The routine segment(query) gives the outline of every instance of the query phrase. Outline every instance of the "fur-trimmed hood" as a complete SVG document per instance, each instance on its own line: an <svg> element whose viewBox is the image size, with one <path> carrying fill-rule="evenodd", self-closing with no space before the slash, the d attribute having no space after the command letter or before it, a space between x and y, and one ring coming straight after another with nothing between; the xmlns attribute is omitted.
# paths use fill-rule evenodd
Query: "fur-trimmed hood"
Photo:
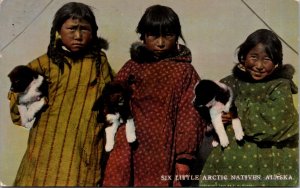
<svg viewBox="0 0 300 188"><path fill-rule="evenodd" d="M157 57L152 51L148 50L142 42L136 42L132 44L130 50L131 59L139 63L152 62L156 62L161 60L166 59L173 61L182 62L191 63L192 59L191 52L186 46L179 44L178 46L178 50L175 52L162 57Z"/></svg>
<svg viewBox="0 0 300 188"><path fill-rule="evenodd" d="M101 49L108 50L109 46L109 44L107 40L101 37L98 37L97 41L98 45L100 48Z"/></svg>
<svg viewBox="0 0 300 188"><path fill-rule="evenodd" d="M298 88L294 82L292 80L295 73L295 68L290 64L285 64L280 67L276 68L272 74L266 78L262 80L258 81L254 80L249 73L245 70L243 65L239 63L234 67L232 71L234 76L235 77L241 80L248 82L264 82L275 79L280 78L282 78L290 80L291 88L293 94L299 93L298 92Z"/></svg>

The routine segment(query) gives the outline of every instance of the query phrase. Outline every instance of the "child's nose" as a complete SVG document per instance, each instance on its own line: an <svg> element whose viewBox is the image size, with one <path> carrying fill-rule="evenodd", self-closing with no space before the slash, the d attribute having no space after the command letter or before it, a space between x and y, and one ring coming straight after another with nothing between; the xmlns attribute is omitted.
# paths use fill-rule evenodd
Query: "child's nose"
<svg viewBox="0 0 300 188"><path fill-rule="evenodd" d="M258 60L256 63L256 68L259 69L263 69L264 67L263 61L262 60Z"/></svg>
<svg viewBox="0 0 300 188"><path fill-rule="evenodd" d="M82 35L81 31L78 29L77 29L74 34L74 38L77 39L81 39Z"/></svg>
<svg viewBox="0 0 300 188"><path fill-rule="evenodd" d="M163 36L160 36L158 39L157 45L159 45L157 46L161 48L165 46L165 40Z"/></svg>

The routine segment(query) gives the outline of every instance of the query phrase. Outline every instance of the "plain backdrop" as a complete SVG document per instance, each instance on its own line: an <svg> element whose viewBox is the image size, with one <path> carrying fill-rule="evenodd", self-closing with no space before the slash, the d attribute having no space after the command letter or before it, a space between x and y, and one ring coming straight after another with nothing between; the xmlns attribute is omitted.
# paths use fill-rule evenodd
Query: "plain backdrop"
<svg viewBox="0 0 300 188"><path fill-rule="evenodd" d="M271 28L282 38L283 42L284 63L289 63L295 66L297 73L294 80L298 85L298 77L299 63L298 59L299 43L299 29L298 2L294 0L80 0L93 7L99 28L98 35L109 40L110 48L106 52L110 63L115 71L118 71L129 58L129 49L131 44L138 40L139 36L135 33L136 25L147 7L154 4L169 5L179 15L186 44L192 51L193 59L193 64L201 78L218 80L229 74L236 61L235 50L246 38L249 34L260 28ZM12 185L19 165L25 151L28 134L27 130L12 124L10 117L7 95L10 83L7 75L14 66L27 63L46 52L49 41L49 36L52 20L55 13L63 4L70 1L62 0L0 0L0 107L0 180L7 185ZM296 104L298 104L297 96L294 96Z"/></svg>

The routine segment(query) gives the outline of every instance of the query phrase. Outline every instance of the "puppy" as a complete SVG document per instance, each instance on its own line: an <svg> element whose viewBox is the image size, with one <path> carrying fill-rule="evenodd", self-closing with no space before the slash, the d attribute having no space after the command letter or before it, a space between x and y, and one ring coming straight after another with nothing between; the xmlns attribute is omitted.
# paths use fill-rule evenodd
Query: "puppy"
<svg viewBox="0 0 300 188"><path fill-rule="evenodd" d="M233 99L233 93L230 87L222 83L209 80L201 80L195 87L195 98L193 102L195 107L203 118L207 121L212 123L214 129L219 139L220 143L222 147L227 147L229 143L228 137L225 131L225 128L222 122L222 112L231 112L233 116L232 120L232 124L236 140L242 140L244 135L240 120L237 115L237 111L236 107L232 105ZM218 144L218 142L214 140L212 144L215 148Z"/></svg>
<svg viewBox="0 0 300 188"><path fill-rule="evenodd" d="M127 141L132 144L136 139L135 127L132 114L131 112L130 101L132 93L130 86L131 84L129 79L127 82L113 81L109 83L105 86L99 99L98 98L94 105L93 110L98 110L99 114L97 118L98 122L104 122L110 125L105 128L106 136L106 140L105 149L108 153L113 149L115 142L115 137L117 130L121 123L126 122L125 128Z"/></svg>
<svg viewBox="0 0 300 188"><path fill-rule="evenodd" d="M14 68L8 75L9 79L10 79L11 83L10 91L18 93L18 108L21 118L21 123L25 128L29 129L34 125L36 115L46 104L47 85L45 80L43 76L39 75L39 74L28 67L24 65L21 65Z"/></svg>

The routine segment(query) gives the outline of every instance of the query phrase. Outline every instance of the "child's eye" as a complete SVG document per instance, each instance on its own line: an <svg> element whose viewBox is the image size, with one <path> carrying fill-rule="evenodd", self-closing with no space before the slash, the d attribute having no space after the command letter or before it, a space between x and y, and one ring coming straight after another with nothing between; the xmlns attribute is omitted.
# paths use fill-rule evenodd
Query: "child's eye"
<svg viewBox="0 0 300 188"><path fill-rule="evenodd" d="M74 27L69 27L68 30L75 31L77 29Z"/></svg>
<svg viewBox="0 0 300 188"><path fill-rule="evenodd" d="M257 56L253 55L251 55L250 58L252 60L257 60Z"/></svg>
<svg viewBox="0 0 300 188"><path fill-rule="evenodd" d="M272 61L271 58L267 57L266 58L265 56L264 61Z"/></svg>
<svg viewBox="0 0 300 188"><path fill-rule="evenodd" d="M166 38L171 38L175 37L175 34L173 33L167 33L166 36Z"/></svg>
<svg viewBox="0 0 300 188"><path fill-rule="evenodd" d="M86 32L88 32L92 30L88 27L81 27L80 30Z"/></svg>
<svg viewBox="0 0 300 188"><path fill-rule="evenodd" d="M149 33L145 36L147 37L151 40L153 40L159 37L159 36L152 33Z"/></svg>

